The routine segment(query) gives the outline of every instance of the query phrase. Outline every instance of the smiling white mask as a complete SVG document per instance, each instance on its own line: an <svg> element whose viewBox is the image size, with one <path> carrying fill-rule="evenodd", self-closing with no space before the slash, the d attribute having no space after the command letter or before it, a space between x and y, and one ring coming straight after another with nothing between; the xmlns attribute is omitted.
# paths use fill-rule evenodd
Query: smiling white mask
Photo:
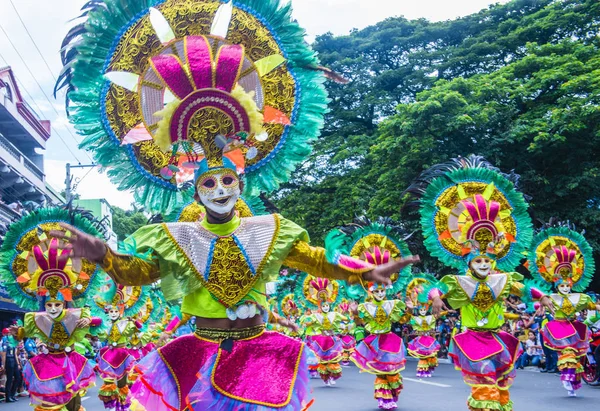
<svg viewBox="0 0 600 411"><path fill-rule="evenodd" d="M52 319L56 319L62 312L64 308L64 304L59 302L49 302L45 304L45 310L49 315Z"/></svg>
<svg viewBox="0 0 600 411"><path fill-rule="evenodd" d="M477 277L482 278L487 278L491 272L492 266L492 260L488 257L483 256L479 256L474 258L470 263L470 267L476 275Z"/></svg>
<svg viewBox="0 0 600 411"><path fill-rule="evenodd" d="M111 308L108 312L108 316L110 320L115 321L119 319L121 315L120 311L119 310L115 308Z"/></svg>
<svg viewBox="0 0 600 411"><path fill-rule="evenodd" d="M202 203L206 208L215 213L221 215L229 214L232 210L241 194L240 183L239 177L233 170L227 169L220 169L203 174L198 180L196 184L198 195Z"/></svg>

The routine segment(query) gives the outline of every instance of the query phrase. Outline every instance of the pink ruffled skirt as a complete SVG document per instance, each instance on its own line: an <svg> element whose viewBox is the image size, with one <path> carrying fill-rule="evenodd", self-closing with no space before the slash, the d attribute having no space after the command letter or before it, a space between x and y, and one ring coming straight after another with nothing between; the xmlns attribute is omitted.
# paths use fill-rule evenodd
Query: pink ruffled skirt
<svg viewBox="0 0 600 411"><path fill-rule="evenodd" d="M543 336L545 345L549 348L556 351L562 351L567 348L571 348L577 352L577 356L582 356L586 354L589 348L589 342L591 338L591 333L586 325L578 321L556 320L547 323L543 328L541 332Z"/></svg>
<svg viewBox="0 0 600 411"><path fill-rule="evenodd" d="M64 353L58 353L40 354L32 358L25 366L23 372L30 394L31 404L35 406L57 407L67 404L75 396L93 386L95 382L95 376L93 368L85 357L76 352Z"/></svg>
<svg viewBox="0 0 600 411"><path fill-rule="evenodd" d="M434 338L430 336L423 335L417 337L410 341L407 348L410 355L416 358L426 358L436 356L441 347L438 341Z"/></svg>
<svg viewBox="0 0 600 411"><path fill-rule="evenodd" d="M131 371L136 359L130 354L130 349L124 348L105 347L100 350L98 357L98 363L97 367L100 377L104 380L113 380L118 381Z"/></svg>
<svg viewBox="0 0 600 411"><path fill-rule="evenodd" d="M220 411L295 411L307 409L311 404L306 350L304 343L275 332L264 332L252 338L234 341L231 347L220 347L218 343L192 335L182 336L151 353L134 366L134 370L139 376L131 391L133 398L132 410L197 411L203 410Z"/></svg>
<svg viewBox="0 0 600 411"><path fill-rule="evenodd" d="M343 349L342 342L340 338L336 336L320 335L314 335L306 337L306 343L313 351L318 358L320 362L336 362L341 360L341 356Z"/></svg>
<svg viewBox="0 0 600 411"><path fill-rule="evenodd" d="M388 374L396 374L404 370L406 361L406 351L403 340L395 334L390 332L382 334L372 334L364 339L356 348L351 357L351 359L361 371L377 375Z"/></svg>
<svg viewBox="0 0 600 411"><path fill-rule="evenodd" d="M503 380L506 387L510 386L516 374L514 364L523 352L521 345L518 339L505 332L484 332L468 330L454 336L449 350L449 354L456 368L462 371L465 383L471 385L486 384L496 384L499 380Z"/></svg>

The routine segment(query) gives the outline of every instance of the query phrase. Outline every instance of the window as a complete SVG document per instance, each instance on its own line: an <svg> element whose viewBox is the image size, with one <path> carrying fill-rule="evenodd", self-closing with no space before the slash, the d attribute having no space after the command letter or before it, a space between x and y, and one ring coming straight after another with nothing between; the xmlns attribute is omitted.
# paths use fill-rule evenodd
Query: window
<svg viewBox="0 0 600 411"><path fill-rule="evenodd" d="M4 83L4 94L9 101L13 102L13 98L12 91L9 84L8 83Z"/></svg>

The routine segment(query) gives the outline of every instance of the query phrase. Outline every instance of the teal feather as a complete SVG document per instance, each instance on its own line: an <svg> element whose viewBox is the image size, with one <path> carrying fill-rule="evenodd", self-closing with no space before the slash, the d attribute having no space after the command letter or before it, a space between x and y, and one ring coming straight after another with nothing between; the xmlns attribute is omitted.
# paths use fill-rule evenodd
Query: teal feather
<svg viewBox="0 0 600 411"><path fill-rule="evenodd" d="M435 225L434 217L438 212L436 204L437 199L445 190L462 182L475 181L494 184L496 188L504 194L512 206L512 216L516 223L518 233L516 237L517 242L511 244L509 252L495 263L500 271L512 271L519 265L522 258L533 237L533 229L530 216L527 211L528 206L522 194L516 190L513 183L499 173L489 169L479 167L458 169L449 172L444 176L435 178L427 187L420 201L421 226L423 231L424 245L431 254L447 265L463 271L467 270L466 260L461 256L452 254L445 250L439 240Z"/></svg>
<svg viewBox="0 0 600 411"><path fill-rule="evenodd" d="M23 217L18 221L10 225L4 239L0 252L0 280L10 296L18 306L26 310L35 311L40 310L39 301L35 296L25 294L17 282L18 275L12 271L12 263L18 255L17 246L23 235L34 229L41 224L52 222L63 222L74 226L84 232L97 237L102 237L98 231L89 220L76 213L71 213L67 210L56 208L44 208ZM85 305L91 295L95 295L102 284L102 272L98 266L96 271L90 275L90 282L84 293L74 299L73 305L77 307Z"/></svg>
<svg viewBox="0 0 600 411"><path fill-rule="evenodd" d="M194 191L193 187L182 190L156 183L146 175L136 170L136 162L130 153L131 147L125 147L112 140L103 124L101 95L106 82L103 68L110 55L111 49L122 28L135 18L146 12L149 7L159 5L163 1L149 0L135 0L124 2L120 0L105 0L106 7L96 7L87 13L86 32L81 37L69 35L62 45L76 51L72 60L63 58L64 62L72 65L67 76L69 109L69 117L76 131L84 137L81 148L92 152L97 163L107 170L107 174L120 191L133 191L135 201L143 205L149 212L168 214L175 212L192 199ZM306 158L311 151L311 144L318 136L323 125L323 117L326 112L328 100L324 86L325 76L319 71L312 69L318 66L318 59L304 40L305 31L292 18L290 5L276 0L237 0L234 5L249 9L269 23L270 27L277 36L282 50L287 59L287 65L294 71L297 84L297 110L293 125L289 127L286 139L267 161L259 167L247 170L244 194L249 197L257 196L261 192L272 192L289 179L296 166Z"/></svg>
<svg viewBox="0 0 600 411"><path fill-rule="evenodd" d="M536 263L536 258L535 251L541 243L550 237L557 236L566 237L578 246L581 251L584 262L584 270L580 280L573 285L573 290L577 292L584 292L594 278L595 268L595 262L593 256L593 249L583 235L567 227L560 226L558 227L552 227L541 230L532 240L530 250L528 257L530 270L533 275L551 287L552 283L547 283L539 273L539 268Z"/></svg>

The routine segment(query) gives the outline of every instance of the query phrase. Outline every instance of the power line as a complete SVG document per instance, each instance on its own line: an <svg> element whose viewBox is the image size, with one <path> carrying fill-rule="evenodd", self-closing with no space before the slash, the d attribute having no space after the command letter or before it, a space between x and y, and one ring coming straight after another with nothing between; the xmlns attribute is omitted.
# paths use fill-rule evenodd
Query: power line
<svg viewBox="0 0 600 411"><path fill-rule="evenodd" d="M11 45L25 66L27 70L48 102L50 106L55 112L59 116L61 115L56 109L50 99L29 67L23 57L14 44L8 34L0 23L0 29L4 34ZM78 146L79 143L69 128L65 128L69 133ZM84 151L89 160L93 162L92 158Z"/></svg>
<svg viewBox="0 0 600 411"><path fill-rule="evenodd" d="M39 106L36 101L31 95L28 90L20 80L15 76L18 85L21 90L23 90L29 99L35 106L41 114L43 111ZM65 141L60 133L56 129L51 123L51 128L59 139L64 145L74 158L81 164L81 161L75 154L70 147ZM0 57L8 67L8 63L0 51Z"/></svg>
<svg viewBox="0 0 600 411"><path fill-rule="evenodd" d="M54 75L48 63L41 52L32 36L20 15L12 0L9 0L11 5L25 30L27 34L31 40L38 53L44 62L55 82L57 81L57 79Z"/></svg>

